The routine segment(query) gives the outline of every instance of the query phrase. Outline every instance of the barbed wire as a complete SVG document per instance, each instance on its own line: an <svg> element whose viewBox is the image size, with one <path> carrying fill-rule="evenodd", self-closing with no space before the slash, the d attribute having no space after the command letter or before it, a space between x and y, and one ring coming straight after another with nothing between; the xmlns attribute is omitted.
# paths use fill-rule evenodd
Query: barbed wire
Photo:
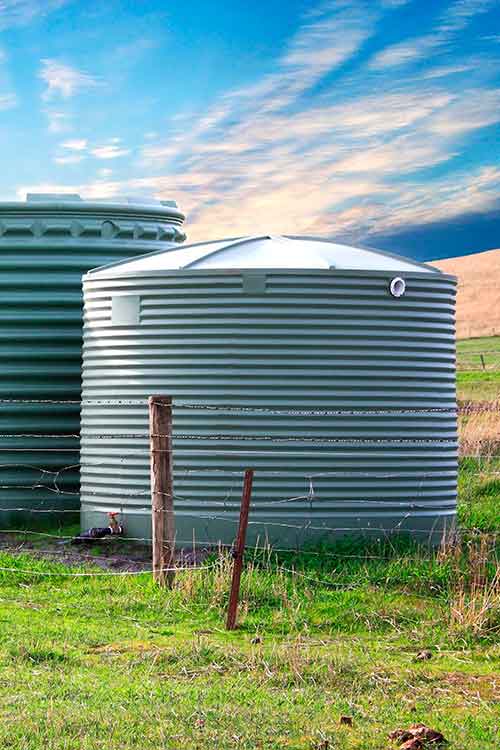
<svg viewBox="0 0 500 750"><path fill-rule="evenodd" d="M252 435L213 434L209 435L187 434L175 434L175 440L188 440L199 441L212 440L220 442L236 440L244 442L267 442L280 444L290 442L294 443L321 444L337 444L341 445L354 444L440 444L445 444L454 445L457 440L452 440L440 438L433 439L421 438L334 438L326 436L317 437L303 436L288 436ZM169 435L153 435L153 437L167 438ZM141 437L137 435L134 437Z"/></svg>
<svg viewBox="0 0 500 750"><path fill-rule="evenodd" d="M159 401L154 403L163 408L209 411L220 411L242 413L268 414L273 415L314 417L329 416L384 416L433 413L452 414L460 410L460 403L475 403L459 400L458 406L440 407L383 407L379 409L361 407L357 408L330 408L326 409L312 408L295 408L269 407L257 405L214 404L198 403L177 400L171 405ZM101 405L118 406L129 405L146 407L149 400L145 397L138 399L117 398L113 399L84 399L80 400L56 399L11 399L0 398L0 404L17 405L39 404L44 405ZM485 408L485 402L479 402L481 406ZM496 403L489 400L489 404ZM500 400L500 389L498 395Z"/></svg>
<svg viewBox="0 0 500 750"><path fill-rule="evenodd" d="M431 550L427 550L428 554L424 554L422 546L411 555L408 551L400 550L393 546L393 554L374 554L373 550L357 554L338 551L297 549L296 547L279 547L270 543L264 546L252 545L245 550L246 557L255 561L258 552L266 559L279 554L292 555L296 558L311 557L336 560L357 560L361 562L374 561L411 563L415 562L442 563L447 562L442 557L441 547ZM81 546L71 548L71 554L64 550L56 550L49 548L38 550L34 548L20 549L16 547L15 554L28 554L42 552L42 558L36 556L34 560L45 559L50 560L50 556L57 555L66 556L70 564L77 565L80 558L84 557L86 561L101 560L116 564L124 562L112 553L108 555L98 555L81 553ZM204 552L208 555L216 553L220 555L221 551L231 552L233 545L227 543L202 541L197 541L193 546L193 540L181 540L176 539L175 544L179 551L179 545L187 545L191 548L191 552L185 553L187 558L198 553ZM487 539L493 544L500 537L500 533L483 531L478 529L468 530L468 536L474 536L472 532L482 539ZM214 566L176 566L175 570L200 570L209 569ZM133 538L117 537L115 541L143 541L149 545L152 541L148 538ZM0 552L13 554L11 549L0 548ZM30 532L13 531L9 533L22 535ZM184 555L184 547L180 547L181 559L185 559ZM61 539L70 539L70 537L58 537L54 535L46 535ZM391 544L390 536L383 541ZM140 564L140 560L134 560L128 562ZM147 568L136 572L150 572ZM463 534L467 529L460 529ZM91 540L95 543L100 540Z"/></svg>
<svg viewBox="0 0 500 750"><path fill-rule="evenodd" d="M262 413L274 415L305 416L335 416L344 415L348 416L369 415L381 415L431 413L452 413L456 412L456 407L425 407L403 408L398 407L377 409L367 409L363 408L357 409L287 409L258 406L246 406L218 404L205 404L186 402L177 399L174 407L191 410L212 411L222 411L242 413ZM154 400L154 404L164 408L170 407L163 402Z"/></svg>
<svg viewBox="0 0 500 750"><path fill-rule="evenodd" d="M313 531L341 533L350 532L358 533L368 531L383 535L388 537L396 532L424 534L431 537L434 532L425 529L405 528L402 526L405 521L412 517L411 513L407 513L396 526L389 529L383 527L371 526L340 526L332 527L324 525L316 526L309 522L304 523L300 525L275 521L271 521L267 519L257 520L249 520L247 524L266 528L269 526L289 529L293 529L300 532ZM235 517L214 515L203 515L199 513L193 514L182 512L183 517L190 517L202 520L217 521L222 521L234 524L239 524L239 519ZM441 533L438 528L435 533Z"/></svg>
<svg viewBox="0 0 500 750"><path fill-rule="evenodd" d="M181 452L184 457L189 456L231 457L236 458L242 457L257 458L264 455L262 450L254 449L254 450L234 448L230 450L203 448L191 448L183 446L182 449L155 449L154 453L163 454L171 454ZM62 452L69 453L80 453L80 449L52 448L42 449L30 447L20 448L0 447L0 452L13 453L47 453L58 454ZM354 458L357 454L352 451L326 451L314 450L314 458ZM277 450L273 451L273 457L297 457L310 456L309 452L305 450ZM145 451L138 449L130 449L127 445L127 457L146 457ZM364 450L362 454L363 458L380 458L381 453L377 451L371 452ZM125 458L112 454L104 465L109 466L110 462L118 459L123 462ZM454 449L452 453L458 449L458 441L450 441L447 447ZM463 454L461 458L479 458L474 454ZM425 447L432 448L442 444L438 443L426 443ZM95 466L89 462L85 467ZM417 458L423 458L420 453Z"/></svg>
<svg viewBox="0 0 500 750"><path fill-rule="evenodd" d="M65 399L41 399L27 398L23 399L5 398L0 398L0 404L40 404L47 405L45 404L61 405L80 405L83 403L81 399L77 400ZM143 401L139 402L143 404Z"/></svg>
<svg viewBox="0 0 500 750"><path fill-rule="evenodd" d="M328 477L340 479L398 479L412 481L418 476L420 486L417 496L405 500L368 498L334 498L335 510L341 512L341 503L349 504L352 517L356 515L356 504L369 508L390 508L401 512L401 518L392 529L367 524L362 513L356 526L339 526L314 525L314 521L306 520L299 525L268 518L249 519L250 526L285 528L305 535L309 531L339 534L370 532L385 541L397 533L432 536L443 532L442 528L430 529L407 528L416 511L432 507L433 499L425 500L425 494L436 480L454 471L444 472L442 468L437 472L427 471L318 471L299 475L310 484L307 492L286 497L255 502L259 511L304 501L312 506L322 502L313 481ZM199 449L182 446L174 449L182 454L240 457L264 456L263 450L222 450L210 447L212 443L241 441L265 444L293 444L305 450L281 451L273 450L273 456L354 457L354 452L305 451L306 445L376 446L380 445L443 446L457 448L457 439L410 437L388 438L366 437L297 436L219 433L198 434L182 433L167 434L144 432L104 433L85 429L82 434L83 439L110 440L142 440L172 437L176 440L203 441L210 446ZM356 408L309 409L227 404L202 404L179 400L168 407L177 410L204 411L246 415L250 414L301 417L341 417L458 416L479 412L500 411L500 402L477 405L472 402L460 402L454 407L386 407L378 409ZM102 497L106 493L84 489L80 492L62 488L59 483L83 465L75 463L56 469L11 462L0 464L0 469L36 470L41 478L30 484L1 484L0 491L32 490L49 492L59 496ZM190 508L158 509L160 513L180 512L182 517L196 519L202 522L221 521L238 525L239 499L231 498L231 488L223 500L188 497L179 493L156 493L180 502L202 507L205 502L223 509L209 514L199 508L195 512L189 512ZM0 405L41 404L81 406L92 405L130 405L147 407L147 398L139 399L85 399L77 400L33 399L0 399ZM75 577L141 575L153 570L57 572L34 571L0 565L0 571L22 574ZM0 440L78 440L79 433L0 433ZM35 514L78 513L78 508L26 507L12 503L12 507L0 508L0 512ZM113 503L113 508L120 507L120 514L128 501L151 496L151 490L120 492L120 498L108 495L103 502ZM0 446L0 451L46 453L78 452L79 448L56 447L50 448ZM0 534L34 536L65 541L75 537L24 529L4 529ZM235 477L241 476L241 471L216 467L191 467L175 463L174 471L185 469L186 476L202 471L218 472ZM308 554L357 559L393 559L389 557L316 552ZM150 543L150 537L131 537L125 536L110 536L111 541ZM107 465L116 461L118 456L112 455L107 460L87 461L85 468ZM127 447L126 455L120 461L137 456L145 458L149 455L144 449L136 450ZM212 565L168 568L164 571L209 570ZM134 513L152 514L151 505L134 506ZM290 477L290 471L263 470L262 474ZM469 534L484 534L480 530L462 528L461 532ZM272 548L277 552L297 553L294 548ZM381 457L378 451L363 451L363 456ZM488 460L494 458L471 455L462 457ZM217 542L198 541L206 546L217 547ZM66 555L65 550L51 550L50 554ZM282 568L284 572L302 575L298 571ZM159 449L158 453L174 453L172 449ZM296 483L301 478L294 473L290 480ZM40 480L51 477L51 486ZM490 537L496 539L496 532L491 532ZM500 472L488 472L489 477ZM328 585L343 585L328 581ZM476 473L486 473L479 468Z"/></svg>
<svg viewBox="0 0 500 750"><path fill-rule="evenodd" d="M306 498L310 499L314 493L313 480L326 478L366 480L397 479L412 481L417 477L424 487L443 477L443 469L432 471L428 470L424 472L416 470L394 471L379 471L375 469L370 471L346 470L322 471L293 474L293 482L306 481L310 483L308 494L302 493L295 497L261 501L266 504L279 504ZM30 484L18 483L0 484L0 490L27 490L48 492L56 496L79 497L102 497L105 493L109 498L109 492L91 490L84 488L77 490L62 489L59 484L62 478L77 470L82 468L82 464L72 464L55 470L51 470L29 464L8 462L0 465L0 469L20 469L38 473L40 478ZM241 471L207 467L188 467L181 465L173 468L180 481L187 481L189 476L206 473L236 477L241 476ZM468 456L481 463L473 470L475 474L491 476L500 475L496 468L497 460L494 456ZM51 512L64 513L74 513L75 509L17 506L0 509L6 511L16 512L45 513ZM112 494L110 498L114 503L151 496L151 489L136 490L132 491L121 490L118 498ZM283 476L290 477L290 471L259 470L259 474L266 476ZM190 499L176 492L173 497L183 501L202 502L200 497ZM95 468L105 464L106 462L88 463L84 468ZM47 484L41 481L42 477L52 477L52 484ZM218 501L210 498L210 503L226 505L227 501ZM451 476L457 473L451 467L445 474ZM493 469L483 463L493 463ZM368 502L383 502L366 498ZM393 506L396 501L385 501ZM166 496L170 493L155 493ZM498 462L500 466L500 456Z"/></svg>
<svg viewBox="0 0 500 750"><path fill-rule="evenodd" d="M374 506L390 508L398 507L406 509L428 509L432 501L421 503L411 499L407 501L377 500L364 497L354 498L336 498L334 503L338 506L342 503L351 507L355 504L360 504L368 508ZM313 503L315 496L313 492L277 500L254 502L254 507L260 510L272 507L296 502L303 500ZM77 513L79 509L61 509L55 508L47 509L33 508L28 507L0 507L0 512L45 513ZM204 500L197 498L187 498L183 495L164 493L153 493L155 494L190 503L194 505L202 503L218 506L227 507L230 501ZM172 511L165 509L151 509L150 505L143 507L138 507L134 505L133 509L135 513L171 513ZM228 512L239 510L240 499L236 499L231 503L232 507ZM86 496L103 497L98 493L82 493L83 500ZM126 499L135 499L135 496L130 496ZM182 514L187 515L182 507L181 510Z"/></svg>
<svg viewBox="0 0 500 750"><path fill-rule="evenodd" d="M27 447L5 446L0 446L0 452L13 453L62 453L60 452L69 453L80 453L80 447L70 448L64 447L46 448L32 447L34 446Z"/></svg>
<svg viewBox="0 0 500 750"><path fill-rule="evenodd" d="M409 535L422 534L430 538L437 535L442 535L444 531L452 533L464 533L498 537L500 532L485 531L474 527L455 526L451 523L447 530L437 526L435 529L421 529L410 527L405 527L404 523L413 517L411 513L407 513L401 519L399 523L390 528L374 525L338 526L332 527L325 525L317 526L308 521L300 525L264 519L256 520L249 520L248 524L266 529L270 526L291 529L301 532L313 531L339 533L345 534L348 532L354 535L364 532L376 533L388 541L397 534ZM45 532L26 529L0 529L0 534L39 536L63 540L75 540L75 535L54 534L50 532ZM239 519L228 515L224 517L213 515L192 514L183 512L182 517L187 518L194 518L204 521L224 521L237 526ZM151 537L142 537L111 535L106 538L106 544L110 541L125 542L142 542L151 543ZM209 541L205 539L198 542L215 547L219 544L218 540ZM90 539L87 541L98 544L101 540ZM185 544L192 544L192 541L184 540ZM297 551L294 547L288 551Z"/></svg>
<svg viewBox="0 0 500 750"><path fill-rule="evenodd" d="M30 576L45 577L83 578L118 577L137 576L154 573L152 569L147 569L120 571L41 571L11 566L0 566L0 571ZM289 568L281 564L272 567L272 573L284 572L294 577L299 577L318 585L348 591L362 589L366 582L356 584L325 579L316 574L306 573L296 567ZM218 561L217 560L207 565L176 566L163 568L163 573L172 572L176 574L183 572L187 573L212 570L216 567ZM404 591L391 587L391 591L396 595L406 595L419 598L435 598L435 595ZM438 552L434 557L430 558L415 557L411 558L403 554L399 555L405 559L434 562L438 560ZM372 556L357 556L361 559L376 559L394 561L399 557ZM353 558L353 555L338 555L331 553L329 557L346 557Z"/></svg>
<svg viewBox="0 0 500 750"><path fill-rule="evenodd" d="M469 527L454 523L450 523L449 527L440 527L433 529L420 529L406 528L401 524L411 516L405 515L397 525L389 528L380 526L338 526L334 527L322 526L317 527L307 523L300 526L291 524L284 524L266 519L254 520L249 521L249 525L254 525L263 527L272 526L283 526L303 531L312 530L338 532L349 532L358 533L362 531L368 531L378 533L390 543L393 534L400 534L411 535L416 532L430 536L462 533L496 538L500 536L500 531L490 531L474 527ZM57 534L47 531L38 531L31 529L0 529L0 534L18 536L36 536L59 540L63 542L78 539L78 535ZM106 545L111 543L144 542L151 545L151 536L142 537L113 534L102 539L87 539L89 543ZM232 547L232 544L225 543L218 539L195 539L195 545L209 546L215 548L222 546ZM213 515L207 516L183 513L182 516L199 518L210 521L226 520L232 523L238 523L238 519L229 517L221 518ZM282 548L275 548L273 544L269 542L270 548L275 551L286 552L292 552L302 554L302 550L296 547ZM193 539L176 539L176 544L193 545ZM306 552L306 554L324 554L321 552ZM261 547L262 552L269 547ZM252 545L251 549L260 549ZM360 557L366 557L363 553ZM146 510L151 511L151 507Z"/></svg>
<svg viewBox="0 0 500 750"><path fill-rule="evenodd" d="M273 573L285 573L294 578L301 578L315 585L323 586L327 588L334 588L338 591L359 591L365 588L367 581L356 584L344 582L336 582L305 573L294 568L288 568L282 565L277 565L271 568ZM390 593L396 596L405 596L425 600L436 600L436 594L447 593L435 587L433 593L426 594L404 590L393 586L382 589L384 594ZM64 608L71 612L85 609L85 617L93 620L95 612L88 613L88 606L84 604L80 605L73 602L58 602L51 598L48 603L53 607L59 610ZM147 624L142 625L137 617L118 615L114 612L112 616L113 622L117 619L128 623L133 622L141 627L148 628ZM213 569L215 565L201 566L180 569L185 572L209 569ZM23 604L24 600L0 597L0 601L18 605ZM111 618L108 613L102 617L109 623Z"/></svg>
<svg viewBox="0 0 500 750"><path fill-rule="evenodd" d="M15 529L9 528L7 529L0 529L0 534L9 535L20 535L37 536L67 541L75 539L75 535L56 534L48 532L26 529ZM151 543L151 537L139 537L129 536L113 535L106 538L106 544L111 539L118 542L144 542ZM95 539L89 539L88 541L97 544L103 540Z"/></svg>
<svg viewBox="0 0 500 750"><path fill-rule="evenodd" d="M370 414L380 412L375 409L329 409L292 409L267 407L259 405L209 404L197 403L177 400L172 404L166 404L161 401L154 401L153 403L162 407L169 408L201 409L208 410L234 410L240 412L248 411L253 412L275 413L310 416L335 416L339 414L353 415L365 411ZM84 398L80 400L60 399L38 399L28 398L22 399L0 398L0 404L15 405L19 404L62 405L78 405L121 406L125 405L136 406L148 406L148 397L134 399L117 397L119 398L95 399ZM431 411L449 411L455 407L425 407L405 408L397 407L391 408L385 407L388 413L400 411L404 413L416 411L426 412Z"/></svg>
<svg viewBox="0 0 500 750"><path fill-rule="evenodd" d="M230 433L197 434L174 433L174 440L207 441L211 440L219 442L231 441L284 443L288 442L314 444L395 444L455 444L456 440L437 438L356 438L334 438L326 436L313 437L309 436L284 436L237 434L235 435ZM86 439L90 438L103 440L124 439L135 439L146 440L150 438L171 438L171 434L151 433L121 433L109 434L93 433L85 430L82 434L82 438ZM79 434L56 434L0 433L0 439L66 439L70 438L81 439ZM164 449L152 449L164 452Z"/></svg>

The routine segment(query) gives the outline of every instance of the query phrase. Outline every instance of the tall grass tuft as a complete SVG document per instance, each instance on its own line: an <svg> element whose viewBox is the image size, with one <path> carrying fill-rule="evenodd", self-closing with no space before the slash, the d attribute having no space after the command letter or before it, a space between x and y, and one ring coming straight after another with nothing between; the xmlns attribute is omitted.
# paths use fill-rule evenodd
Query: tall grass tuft
<svg viewBox="0 0 500 750"><path fill-rule="evenodd" d="M452 552L456 567L456 573L450 594L449 615L451 629L463 637L483 637L492 636L500 632L500 568L495 541L489 535L483 534L466 544L466 550L458 554L456 550Z"/></svg>

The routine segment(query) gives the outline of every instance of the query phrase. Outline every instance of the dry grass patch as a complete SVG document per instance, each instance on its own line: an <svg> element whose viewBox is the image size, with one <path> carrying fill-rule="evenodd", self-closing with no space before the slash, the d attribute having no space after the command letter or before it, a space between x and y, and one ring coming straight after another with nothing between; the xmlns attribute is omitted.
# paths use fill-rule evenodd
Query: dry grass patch
<svg viewBox="0 0 500 750"><path fill-rule="evenodd" d="M500 454L500 400L492 402L469 402L461 404L461 414L459 420L459 433L460 455L467 456L488 458Z"/></svg>
<svg viewBox="0 0 500 750"><path fill-rule="evenodd" d="M500 334L500 249L495 249L466 256L456 257L432 262L435 266L445 273L456 275L458 279L456 324L458 338L465 338L496 335Z"/></svg>
<svg viewBox="0 0 500 750"><path fill-rule="evenodd" d="M462 564L456 552L451 552L457 562L456 582L451 591L449 606L449 619L451 631L466 636L478 637L493 636L500 632L500 567L495 536L483 535L476 540L469 541L466 546L466 568Z"/></svg>

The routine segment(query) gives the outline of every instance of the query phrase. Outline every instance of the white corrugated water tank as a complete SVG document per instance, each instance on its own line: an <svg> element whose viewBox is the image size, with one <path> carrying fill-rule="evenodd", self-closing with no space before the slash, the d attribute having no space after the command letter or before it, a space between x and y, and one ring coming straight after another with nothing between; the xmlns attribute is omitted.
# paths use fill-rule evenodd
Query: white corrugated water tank
<svg viewBox="0 0 500 750"><path fill-rule="evenodd" d="M166 394L174 398L173 446L177 540L230 541L235 537L243 468L256 469L249 536L287 544L344 534L409 530L419 538L436 536L453 523L456 504L457 458L454 317L455 279L427 265L376 250L348 246L314 238L260 236L187 245L93 270L84 277L85 322L84 327L81 463L83 525L101 523L107 510L120 510L129 535L148 537L150 529L147 396Z"/></svg>

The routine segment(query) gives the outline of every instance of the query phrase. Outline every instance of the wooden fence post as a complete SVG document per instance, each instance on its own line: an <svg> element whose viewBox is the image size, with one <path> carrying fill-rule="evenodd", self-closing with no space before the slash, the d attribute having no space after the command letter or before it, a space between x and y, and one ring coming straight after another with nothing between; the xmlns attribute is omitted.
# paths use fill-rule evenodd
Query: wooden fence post
<svg viewBox="0 0 500 750"><path fill-rule="evenodd" d="M172 398L167 396L155 395L149 398L150 450L151 485L152 519L152 556L154 580L163 586L167 583L171 588L174 578L174 571L169 569L173 568L175 561L175 525L173 495L172 464Z"/></svg>
<svg viewBox="0 0 500 750"><path fill-rule="evenodd" d="M243 490L240 511L240 515L237 539L234 547L233 554L234 560L232 581L226 626L227 630L233 630L236 626L236 620L243 560L248 522L249 511L254 473L253 469L247 469L245 472Z"/></svg>

